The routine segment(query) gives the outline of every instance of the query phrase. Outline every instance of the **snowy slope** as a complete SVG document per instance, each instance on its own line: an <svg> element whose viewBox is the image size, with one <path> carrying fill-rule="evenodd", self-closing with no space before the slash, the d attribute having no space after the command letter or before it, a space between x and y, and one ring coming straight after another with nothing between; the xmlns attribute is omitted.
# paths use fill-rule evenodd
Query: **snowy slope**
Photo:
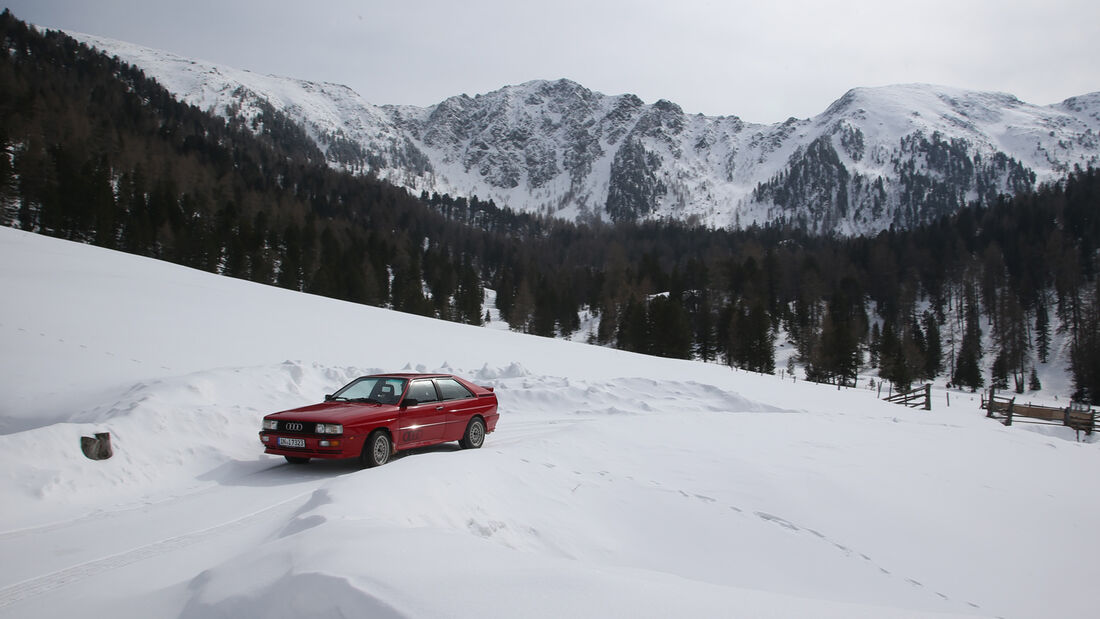
<svg viewBox="0 0 1100 619"><path fill-rule="evenodd" d="M1092 93L1046 107L1023 102L1011 95L920 84L852 89L818 116L769 125L746 122L735 116L686 115L675 103L663 100L647 105L633 95L607 96L566 80L529 82L470 97L461 94L429 107L374 105L346 87L255 74L100 37L70 33L78 39L139 66L184 101L219 114L252 120L266 101L306 128L334 164L371 172L417 193L424 191L490 199L518 210L543 212L569 219L593 217L604 219L672 218L721 226L785 220L818 232L862 233L926 222L976 199L990 201L1001 193L1013 193L1064 177L1075 166L1086 167L1100 163L1100 94ZM353 164L330 147L337 139L357 144L365 155Z"/></svg>
<svg viewBox="0 0 1100 619"><path fill-rule="evenodd" d="M267 287L0 227L0 394L0 458L7 473L0 480L0 617L110 616L115 617L759 617L1093 617L1097 611L1091 584L1100 542L1091 533L1100 514L1097 443L1073 441L1073 434L1004 427L983 418L974 399L956 393L951 406L924 413L881 403L868 391L831 388L732 371L722 366L644 357L618 351L442 322ZM403 455L382 468L362 471L346 461L293 466L261 453L257 424L264 413L312 402L359 373L404 368L450 369L497 388L502 410L500 426L479 452L445 446ZM117 456L93 463L78 453L78 436L111 431Z"/></svg>

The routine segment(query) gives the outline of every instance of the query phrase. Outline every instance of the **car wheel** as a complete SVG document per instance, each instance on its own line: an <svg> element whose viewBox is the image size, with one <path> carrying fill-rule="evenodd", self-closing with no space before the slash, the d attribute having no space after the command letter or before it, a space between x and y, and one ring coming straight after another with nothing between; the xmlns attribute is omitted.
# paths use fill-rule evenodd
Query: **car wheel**
<svg viewBox="0 0 1100 619"><path fill-rule="evenodd" d="M301 465L308 464L311 458L305 457L300 457L284 456L287 462L291 464L297 465Z"/></svg>
<svg viewBox="0 0 1100 619"><path fill-rule="evenodd" d="M484 422L481 418L475 417L469 422L464 437L458 442L463 449L473 449L480 448L484 442L485 434L485 427Z"/></svg>
<svg viewBox="0 0 1100 619"><path fill-rule="evenodd" d="M388 434L382 430L376 430L369 435L367 440L364 445L360 458L361 464L367 468L379 466L385 464L390 458L392 451L392 445Z"/></svg>

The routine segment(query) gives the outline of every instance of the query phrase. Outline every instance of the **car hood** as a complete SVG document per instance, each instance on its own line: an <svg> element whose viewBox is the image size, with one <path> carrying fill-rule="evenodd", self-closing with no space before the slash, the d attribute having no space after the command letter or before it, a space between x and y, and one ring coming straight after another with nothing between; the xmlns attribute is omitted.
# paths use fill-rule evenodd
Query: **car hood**
<svg viewBox="0 0 1100 619"><path fill-rule="evenodd" d="M349 420L361 421L368 417L381 417L392 416L398 412L399 408L394 405L386 405L361 402L352 402L339 401L321 403L289 410L267 415L266 418L295 420L300 421L342 423Z"/></svg>

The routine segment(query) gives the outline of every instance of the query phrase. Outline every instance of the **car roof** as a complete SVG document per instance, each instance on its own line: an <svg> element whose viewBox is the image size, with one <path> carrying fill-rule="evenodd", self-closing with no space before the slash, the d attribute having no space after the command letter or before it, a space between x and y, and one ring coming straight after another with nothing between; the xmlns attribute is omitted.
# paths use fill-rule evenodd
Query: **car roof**
<svg viewBox="0 0 1100 619"><path fill-rule="evenodd" d="M400 372L396 373L373 374L367 377L387 377L411 379L414 378L425 378L448 377L453 377L449 374L433 373L417 373Z"/></svg>

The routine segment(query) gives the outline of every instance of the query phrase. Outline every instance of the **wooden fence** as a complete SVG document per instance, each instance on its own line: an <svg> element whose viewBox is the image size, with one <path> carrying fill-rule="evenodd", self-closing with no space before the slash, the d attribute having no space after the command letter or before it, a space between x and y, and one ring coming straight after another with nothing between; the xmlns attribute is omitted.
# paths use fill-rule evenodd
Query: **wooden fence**
<svg viewBox="0 0 1100 619"><path fill-rule="evenodd" d="M986 417L1000 420L1005 426L1010 426L1014 423L1028 423L1044 425L1054 425L1070 427L1076 431L1079 441L1081 432L1091 435L1096 428L1096 413L1088 405L1073 403L1069 407L1063 408L1017 403L1015 397L998 396L995 389L990 389L989 398L982 397L981 407L987 411Z"/></svg>
<svg viewBox="0 0 1100 619"><path fill-rule="evenodd" d="M907 406L911 408L922 408L925 410L931 410L931 384L927 384L907 392L900 392L885 398L886 401Z"/></svg>

